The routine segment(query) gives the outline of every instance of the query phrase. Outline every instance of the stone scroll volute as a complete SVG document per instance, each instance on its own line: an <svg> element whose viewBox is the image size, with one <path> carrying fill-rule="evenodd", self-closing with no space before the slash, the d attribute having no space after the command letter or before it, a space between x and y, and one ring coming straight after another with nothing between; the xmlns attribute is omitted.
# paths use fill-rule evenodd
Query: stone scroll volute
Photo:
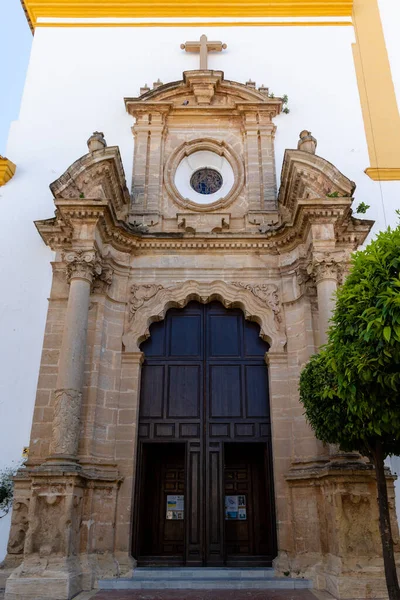
<svg viewBox="0 0 400 600"><path fill-rule="evenodd" d="M238 282L228 283L221 281L208 282L186 281L174 287L139 285L134 284L131 289L131 300L129 304L129 313L128 326L123 338L123 343L127 352L139 352L141 343L150 335L149 328L152 322L163 320L168 309L173 307L182 308L190 301L195 300L205 303L215 300L219 301L227 308L240 308L248 320L256 321L260 326L260 335L271 345L270 352L283 352L286 344L286 337L281 322L280 306L277 288L272 284L268 284L269 288L257 289L261 287Z"/></svg>

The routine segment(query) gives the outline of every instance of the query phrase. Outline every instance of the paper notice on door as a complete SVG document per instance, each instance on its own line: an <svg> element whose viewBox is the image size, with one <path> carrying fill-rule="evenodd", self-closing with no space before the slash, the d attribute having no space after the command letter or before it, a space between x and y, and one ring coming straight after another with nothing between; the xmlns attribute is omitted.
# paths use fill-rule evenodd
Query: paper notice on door
<svg viewBox="0 0 400 600"><path fill-rule="evenodd" d="M184 520L184 495L167 495L166 508L166 520Z"/></svg>
<svg viewBox="0 0 400 600"><path fill-rule="evenodd" d="M225 496L225 520L247 520L246 502L246 497L243 495L234 495L230 496Z"/></svg>

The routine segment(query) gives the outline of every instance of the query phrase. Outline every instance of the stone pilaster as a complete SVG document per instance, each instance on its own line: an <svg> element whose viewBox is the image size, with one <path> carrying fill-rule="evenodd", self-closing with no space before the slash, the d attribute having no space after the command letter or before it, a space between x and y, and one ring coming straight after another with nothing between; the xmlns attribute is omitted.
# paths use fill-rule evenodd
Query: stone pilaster
<svg viewBox="0 0 400 600"><path fill-rule="evenodd" d="M163 154L165 123L165 114L161 111L140 115L137 120L137 124L133 127L133 131L135 138L135 148L133 182L133 195L134 199L133 210L134 213L143 213L157 216L160 211L160 202L161 202Z"/></svg>
<svg viewBox="0 0 400 600"><path fill-rule="evenodd" d="M161 196L162 172L163 163L162 158L163 151L164 115L161 113L153 113L151 116L151 124L149 128L149 143L148 162L147 166L148 172L148 177L146 195L146 209L151 213L158 213L160 209Z"/></svg>
<svg viewBox="0 0 400 600"><path fill-rule="evenodd" d="M276 205L276 186L275 169L274 140L275 128L268 113L248 112L244 114L244 129L246 137L246 153L249 207L249 211L256 211L273 210Z"/></svg>
<svg viewBox="0 0 400 600"><path fill-rule="evenodd" d="M259 126L256 112L246 113L244 120L244 124L246 140L246 153L247 179L249 206L249 211L257 211L261 210L261 181L260 174L259 151Z"/></svg>
<svg viewBox="0 0 400 600"><path fill-rule="evenodd" d="M274 148L274 140L276 128L271 121L270 117L260 113L260 137L259 141L260 153L260 164L262 167L262 185L261 210L274 210L276 207L276 199L277 195L276 180L275 155Z"/></svg>

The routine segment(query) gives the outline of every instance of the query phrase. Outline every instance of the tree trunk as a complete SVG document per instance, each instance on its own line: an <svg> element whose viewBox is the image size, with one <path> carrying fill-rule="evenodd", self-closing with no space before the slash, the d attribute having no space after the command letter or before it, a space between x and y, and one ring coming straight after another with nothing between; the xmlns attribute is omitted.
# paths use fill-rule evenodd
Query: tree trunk
<svg viewBox="0 0 400 600"><path fill-rule="evenodd" d="M377 485L379 513L379 523L382 546L385 574L389 600L400 600L400 591L397 574L394 554L393 543L390 520L390 516L385 472L384 467L384 456L381 442L377 441L372 453L375 466Z"/></svg>

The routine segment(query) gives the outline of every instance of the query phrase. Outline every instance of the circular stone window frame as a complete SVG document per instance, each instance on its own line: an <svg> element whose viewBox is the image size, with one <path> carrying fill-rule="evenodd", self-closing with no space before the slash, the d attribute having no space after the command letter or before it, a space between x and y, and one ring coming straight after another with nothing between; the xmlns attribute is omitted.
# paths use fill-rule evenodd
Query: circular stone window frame
<svg viewBox="0 0 400 600"><path fill-rule="evenodd" d="M166 189L172 200L182 208L192 210L198 212L208 212L218 210L224 208L233 203L243 189L244 183L244 166L241 160L226 142L209 139L201 139L183 143L171 154L166 163L164 171L164 180ZM175 175L178 167L182 160L190 155L200 151L209 151L225 158L229 163L232 169L234 177L234 182L226 196L208 204L200 204L182 196L175 183Z"/></svg>

